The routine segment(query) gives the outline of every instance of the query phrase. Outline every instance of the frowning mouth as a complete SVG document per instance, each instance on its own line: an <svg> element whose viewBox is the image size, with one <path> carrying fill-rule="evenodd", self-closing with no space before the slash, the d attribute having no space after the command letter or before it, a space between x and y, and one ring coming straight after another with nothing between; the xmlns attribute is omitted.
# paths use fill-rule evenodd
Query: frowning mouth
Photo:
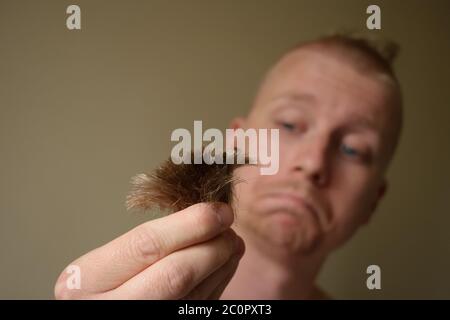
<svg viewBox="0 0 450 320"><path fill-rule="evenodd" d="M298 207L305 209L311 213L317 216L317 212L313 206L303 197L300 195L296 193L290 192L283 192L279 191L281 192L273 192L265 195L267 197L274 200L275 201L279 201L291 206Z"/></svg>

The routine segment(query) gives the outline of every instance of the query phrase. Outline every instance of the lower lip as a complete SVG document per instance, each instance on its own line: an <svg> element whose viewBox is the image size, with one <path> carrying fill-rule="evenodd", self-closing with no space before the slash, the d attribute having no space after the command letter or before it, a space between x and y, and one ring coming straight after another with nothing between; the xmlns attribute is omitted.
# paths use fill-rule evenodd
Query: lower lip
<svg viewBox="0 0 450 320"><path fill-rule="evenodd" d="M299 207L310 212L311 212L311 210L307 204L300 198L287 194L272 194L267 196L267 199L270 199L270 203L272 203L275 205L279 205L293 207L298 209Z"/></svg>

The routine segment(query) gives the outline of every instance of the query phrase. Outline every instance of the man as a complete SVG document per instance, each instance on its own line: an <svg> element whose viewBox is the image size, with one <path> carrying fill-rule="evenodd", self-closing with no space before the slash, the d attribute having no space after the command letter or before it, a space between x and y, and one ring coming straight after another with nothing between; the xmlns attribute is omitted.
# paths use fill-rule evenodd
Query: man
<svg viewBox="0 0 450 320"><path fill-rule="evenodd" d="M261 175L256 166L243 166L234 173L245 181L236 185L235 221L232 208L224 204L218 209L208 204L198 204L168 216L145 223L107 244L83 256L71 264L80 267L82 281L80 290L69 290L66 285L67 274L63 271L55 286L56 298L145 299L242 299L318 299L327 297L316 285L315 280L328 254L348 240L359 227L367 223L387 189L386 172L398 142L402 125L401 95L399 85L387 59L365 41L343 36L331 36L299 45L285 53L266 76L248 115L234 119L230 128L280 128L280 157L279 170L276 175Z"/></svg>

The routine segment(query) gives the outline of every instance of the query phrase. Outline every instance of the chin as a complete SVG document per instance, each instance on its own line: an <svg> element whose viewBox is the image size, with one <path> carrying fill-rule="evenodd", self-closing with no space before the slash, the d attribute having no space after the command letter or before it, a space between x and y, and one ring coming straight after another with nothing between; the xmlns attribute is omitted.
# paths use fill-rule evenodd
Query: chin
<svg viewBox="0 0 450 320"><path fill-rule="evenodd" d="M322 237L322 233L316 221L307 215L299 215L287 210L279 210L259 215L257 221L249 221L251 228L258 238L260 238L262 243L267 244L275 250L280 250L280 253L285 252L289 254L294 254L309 255L315 252L321 241Z"/></svg>

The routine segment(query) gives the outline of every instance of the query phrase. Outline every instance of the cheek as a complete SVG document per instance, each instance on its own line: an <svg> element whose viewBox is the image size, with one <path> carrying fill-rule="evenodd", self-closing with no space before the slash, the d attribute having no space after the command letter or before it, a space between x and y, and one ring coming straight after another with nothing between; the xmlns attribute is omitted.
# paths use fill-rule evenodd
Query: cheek
<svg viewBox="0 0 450 320"><path fill-rule="evenodd" d="M285 174L289 172L299 159L295 152L296 152L297 149L295 141L289 141L289 139L283 138L283 137L280 133L279 148L279 165L280 171L285 172L282 174Z"/></svg>
<svg viewBox="0 0 450 320"><path fill-rule="evenodd" d="M336 240L340 242L349 238L360 225L367 220L376 192L373 181L373 178L366 170L353 168L350 172L341 171L335 173L334 185L328 191L328 196L333 210L333 214Z"/></svg>

